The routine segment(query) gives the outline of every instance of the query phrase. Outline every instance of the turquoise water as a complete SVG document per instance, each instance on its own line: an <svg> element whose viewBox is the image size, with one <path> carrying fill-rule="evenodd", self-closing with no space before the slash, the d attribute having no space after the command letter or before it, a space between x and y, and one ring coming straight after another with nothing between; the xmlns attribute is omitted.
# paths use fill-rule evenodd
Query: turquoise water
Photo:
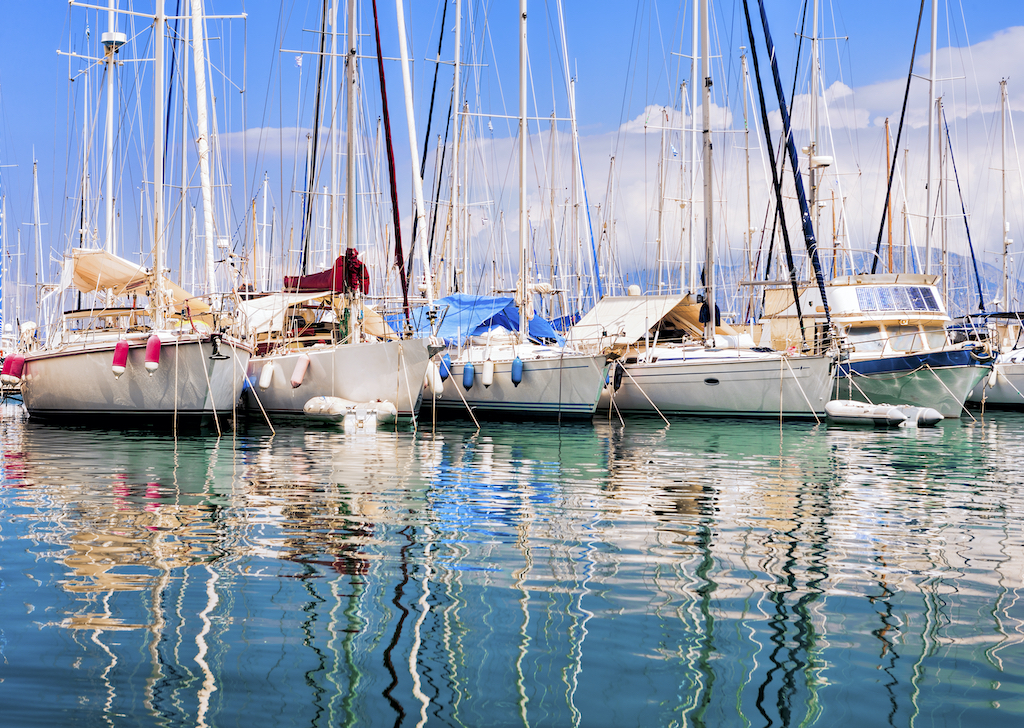
<svg viewBox="0 0 1024 728"><path fill-rule="evenodd" d="M98 431L33 424L6 408L1 425L3 461L0 503L0 721L3 725L330 726L1019 726L1024 719L1024 468L1024 415L1000 414L918 430L843 429L806 423L691 420L583 424L445 425L435 430L347 434L326 429L246 427L230 434Z"/></svg>

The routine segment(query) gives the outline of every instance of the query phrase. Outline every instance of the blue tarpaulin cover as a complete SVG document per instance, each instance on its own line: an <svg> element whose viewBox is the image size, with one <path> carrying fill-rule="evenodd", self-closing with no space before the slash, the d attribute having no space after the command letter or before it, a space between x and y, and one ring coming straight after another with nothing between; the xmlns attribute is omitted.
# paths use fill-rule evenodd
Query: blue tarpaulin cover
<svg viewBox="0 0 1024 728"><path fill-rule="evenodd" d="M511 331L517 331L519 327L519 312L512 297L478 296L462 294L454 294L435 301L436 321L440 322L437 333L447 346L462 344L470 336L482 333L496 326L501 326ZM564 346L564 339L548 321L538 315L529 321L529 337L539 341L554 341ZM429 336L432 332L427 307L421 307L412 312L413 326L418 336Z"/></svg>

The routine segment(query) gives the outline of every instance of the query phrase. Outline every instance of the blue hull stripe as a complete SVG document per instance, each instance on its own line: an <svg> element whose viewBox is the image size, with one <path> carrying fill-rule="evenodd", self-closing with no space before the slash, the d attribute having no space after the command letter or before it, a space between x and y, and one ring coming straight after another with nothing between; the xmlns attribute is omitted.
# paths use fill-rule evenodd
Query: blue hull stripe
<svg viewBox="0 0 1024 728"><path fill-rule="evenodd" d="M971 355L971 350L964 350L933 352L860 361L854 361L841 363L838 368L838 375L842 377L849 377L851 371L858 375L865 375L911 371L923 368L927 366L935 369L970 366L982 366L980 362Z"/></svg>

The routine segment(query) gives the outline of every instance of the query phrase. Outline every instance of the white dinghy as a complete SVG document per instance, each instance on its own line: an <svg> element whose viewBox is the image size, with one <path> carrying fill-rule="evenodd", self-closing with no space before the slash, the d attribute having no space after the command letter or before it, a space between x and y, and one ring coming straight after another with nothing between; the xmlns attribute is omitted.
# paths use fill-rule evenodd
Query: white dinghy
<svg viewBox="0 0 1024 728"><path fill-rule="evenodd" d="M931 408L906 405L873 404L849 400L832 400L825 405L826 414L831 421L840 424L869 425L885 427L918 427L933 426L944 419L943 415Z"/></svg>

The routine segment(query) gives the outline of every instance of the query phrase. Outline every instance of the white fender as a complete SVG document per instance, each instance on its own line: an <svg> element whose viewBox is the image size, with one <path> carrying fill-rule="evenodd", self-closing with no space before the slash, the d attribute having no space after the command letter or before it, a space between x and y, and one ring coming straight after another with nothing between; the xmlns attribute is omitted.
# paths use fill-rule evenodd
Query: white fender
<svg viewBox="0 0 1024 728"><path fill-rule="evenodd" d="M308 355L302 354L297 359L290 381L292 387L295 388L299 387L303 382L306 373L310 363L310 359Z"/></svg>
<svg viewBox="0 0 1024 728"><path fill-rule="evenodd" d="M274 366L273 362L267 362L262 369L259 378L258 385L261 390L265 390L269 388L272 383L274 374Z"/></svg>

